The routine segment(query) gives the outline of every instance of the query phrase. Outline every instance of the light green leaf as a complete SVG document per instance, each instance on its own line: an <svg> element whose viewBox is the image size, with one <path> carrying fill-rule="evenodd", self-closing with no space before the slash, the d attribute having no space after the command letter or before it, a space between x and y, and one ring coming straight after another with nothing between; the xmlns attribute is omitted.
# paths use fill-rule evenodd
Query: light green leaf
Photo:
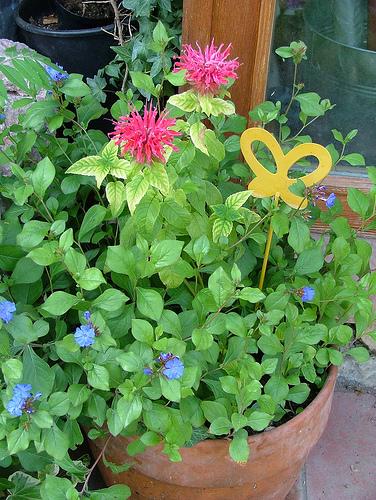
<svg viewBox="0 0 376 500"><path fill-rule="evenodd" d="M174 95L169 98L168 103L186 112L191 112L199 109L199 104L198 99L196 93L192 90L185 91L187 92L179 93Z"/></svg>
<svg viewBox="0 0 376 500"><path fill-rule="evenodd" d="M147 344L152 345L154 341L154 334L153 329L149 322L141 319L132 319L132 334L135 339L139 341Z"/></svg>
<svg viewBox="0 0 376 500"><path fill-rule="evenodd" d="M7 442L9 454L13 455L14 454L27 449L29 445L30 440L29 433L21 427L10 432L7 436Z"/></svg>
<svg viewBox="0 0 376 500"><path fill-rule="evenodd" d="M165 196L168 194L170 187L168 175L166 169L164 165L160 163L154 162L150 167L144 171L145 180L146 179L150 185L156 188Z"/></svg>
<svg viewBox="0 0 376 500"><path fill-rule="evenodd" d="M149 318L159 321L163 310L163 300L160 294L156 290L137 287L137 308L140 312L140 313Z"/></svg>
<svg viewBox="0 0 376 500"><path fill-rule="evenodd" d="M142 404L140 396L135 395L130 401L125 397L120 398L117 405L117 411L123 424L123 427L127 427L133 422L138 419L142 412Z"/></svg>
<svg viewBox="0 0 376 500"><path fill-rule="evenodd" d="M129 209L132 215L136 207L146 193L149 187L149 183L147 179L143 175L139 174L134 177L126 186L126 197Z"/></svg>
<svg viewBox="0 0 376 500"><path fill-rule="evenodd" d="M272 419L272 417L270 414L255 410L248 417L248 423L251 428L256 431L261 431L265 429L269 424Z"/></svg>
<svg viewBox="0 0 376 500"><path fill-rule="evenodd" d="M103 283L107 283L102 273L99 269L95 268L90 268L84 270L77 281L78 284L85 290L94 290L99 287Z"/></svg>
<svg viewBox="0 0 376 500"><path fill-rule="evenodd" d="M155 266L156 270L159 270L165 267L172 265L177 262L180 257L184 242L176 240L163 240L152 245L150 250L151 256L151 261Z"/></svg>
<svg viewBox="0 0 376 500"><path fill-rule="evenodd" d="M201 122L197 122L193 124L192 124L190 128L190 136L195 147L204 153L204 154L209 155L209 153L205 143L205 137L207 129L203 123Z"/></svg>
<svg viewBox="0 0 376 500"><path fill-rule="evenodd" d="M295 270L296 274L301 275L311 274L319 271L322 267L324 263L322 252L320 248L311 248L303 251L299 256L295 265Z"/></svg>
<svg viewBox="0 0 376 500"><path fill-rule="evenodd" d="M24 351L23 356L23 379L25 383L31 384L33 393L40 392L42 393L42 397L45 398L51 393L55 379L55 373L47 363L37 355L31 347L27 346Z"/></svg>
<svg viewBox="0 0 376 500"><path fill-rule="evenodd" d="M247 190L248 191L241 191L233 194L228 197L225 202L225 205L236 210L242 207L247 200L248 200L251 195L251 192Z"/></svg>
<svg viewBox="0 0 376 500"><path fill-rule="evenodd" d="M59 316L64 314L75 305L79 302L79 299L75 296L62 291L57 291L50 295L46 300L40 307L45 311L52 315Z"/></svg>
<svg viewBox="0 0 376 500"><path fill-rule="evenodd" d="M124 293L119 290L115 289L107 289L99 296L94 300L92 306L107 311L111 312L117 310L124 305L128 298Z"/></svg>
<svg viewBox="0 0 376 500"><path fill-rule="evenodd" d="M235 291L234 285L232 281L222 267L219 267L209 278L208 283L208 287L211 292L216 303L218 307L223 307L226 303L233 295Z"/></svg>
<svg viewBox="0 0 376 500"><path fill-rule="evenodd" d="M95 177L97 183L97 187L100 187L104 179L110 171L110 164L106 164L101 161L101 156L89 156L81 159L74 163L66 172L67 173L91 176Z"/></svg>
<svg viewBox="0 0 376 500"><path fill-rule="evenodd" d="M240 464L244 464L248 462L250 451L248 441L248 432L244 429L239 429L234 435L229 447L229 452L232 459L236 462Z"/></svg>
<svg viewBox="0 0 376 500"><path fill-rule="evenodd" d="M110 206L112 217L116 217L121 214L123 208L126 200L126 190L123 182L119 181L109 182L106 187L106 196Z"/></svg>
<svg viewBox="0 0 376 500"><path fill-rule="evenodd" d="M61 431L57 425L53 425L52 427L48 429L43 432L44 436L44 445L46 452L54 458L60 460L64 458L68 450L69 446L69 436L65 433Z"/></svg>
<svg viewBox="0 0 376 500"><path fill-rule="evenodd" d="M107 391L109 390L109 374L107 369L103 366L97 364L93 364L92 368L87 372L87 376L88 382L91 386L97 389Z"/></svg>
<svg viewBox="0 0 376 500"><path fill-rule="evenodd" d="M263 300L265 297L264 293L258 288L244 287L246 288L241 289L238 295L240 299L245 300L251 303L257 303Z"/></svg>
<svg viewBox="0 0 376 500"><path fill-rule="evenodd" d="M106 208L100 205L92 205L87 211L84 216L79 232L78 237L80 242L89 242L93 231L102 223L105 217L107 212Z"/></svg>

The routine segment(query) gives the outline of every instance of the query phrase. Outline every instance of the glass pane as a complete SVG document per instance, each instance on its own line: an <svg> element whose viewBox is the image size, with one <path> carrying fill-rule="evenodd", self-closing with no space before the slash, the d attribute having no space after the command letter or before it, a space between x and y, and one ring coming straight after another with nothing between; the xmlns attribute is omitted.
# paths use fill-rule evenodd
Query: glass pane
<svg viewBox="0 0 376 500"><path fill-rule="evenodd" d="M297 82L304 82L305 86L302 92L316 92L323 98L327 98L337 105L323 117L318 119L303 132L311 135L313 140L326 145L334 143L339 151L342 145L334 140L331 129L339 129L345 136L351 129L358 129L359 133L349 146L349 152L355 151L360 152L365 156L367 165L376 164L376 0L277 0L277 12L268 86L268 98L274 101L280 100L285 108L290 100L294 66L291 59L284 61L273 52L277 47L289 45L292 40L303 40L308 47L307 58L299 67ZM298 119L298 105L292 105L289 117L292 121L294 133L302 126ZM352 158L354 166L363 162ZM342 167L350 166L348 162L341 162Z"/></svg>

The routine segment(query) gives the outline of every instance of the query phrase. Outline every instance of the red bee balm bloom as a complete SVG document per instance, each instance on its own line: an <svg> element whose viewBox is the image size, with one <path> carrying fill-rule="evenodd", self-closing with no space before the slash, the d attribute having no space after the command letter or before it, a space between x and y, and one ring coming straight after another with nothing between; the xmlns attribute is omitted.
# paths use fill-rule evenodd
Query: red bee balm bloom
<svg viewBox="0 0 376 500"><path fill-rule="evenodd" d="M153 159L158 159L163 162L165 161L163 154L166 146L170 146L175 151L179 150L173 144L174 137L181 135L180 133L169 129L177 123L175 119L167 118L167 113L163 112L157 119L157 110L150 106L149 109L145 108L143 118L135 109L127 116L120 117L118 122L116 122L114 132L109 134L117 145L121 146L122 154L128 152L140 163L151 163Z"/></svg>
<svg viewBox="0 0 376 500"><path fill-rule="evenodd" d="M217 94L221 86L227 84L229 78L237 79L236 71L240 65L237 59L227 60L231 49L231 43L225 49L222 43L219 47L215 47L213 40L203 51L197 43L197 51L190 45L184 45L182 53L179 61L175 63L174 71L186 70L186 80L202 94Z"/></svg>

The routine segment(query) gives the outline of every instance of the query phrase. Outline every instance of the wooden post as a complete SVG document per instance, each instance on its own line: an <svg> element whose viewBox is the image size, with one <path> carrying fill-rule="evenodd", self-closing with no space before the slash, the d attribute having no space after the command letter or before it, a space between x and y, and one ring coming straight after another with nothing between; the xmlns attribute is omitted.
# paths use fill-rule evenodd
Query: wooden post
<svg viewBox="0 0 376 500"><path fill-rule="evenodd" d="M248 117L248 112L255 106L264 100L269 66L269 57L274 24L275 0L184 0L183 29L183 43L206 45L214 38L215 45L232 43L233 47L232 55L239 58L241 65L239 69L239 78L231 90L232 99L235 103L238 113Z"/></svg>

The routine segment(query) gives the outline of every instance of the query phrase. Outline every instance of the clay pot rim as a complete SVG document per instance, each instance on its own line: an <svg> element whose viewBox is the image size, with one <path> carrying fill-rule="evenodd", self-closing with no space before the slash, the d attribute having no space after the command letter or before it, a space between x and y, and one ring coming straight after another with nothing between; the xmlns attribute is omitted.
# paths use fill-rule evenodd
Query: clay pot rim
<svg viewBox="0 0 376 500"><path fill-rule="evenodd" d="M266 435L269 438L277 438L281 439L281 435L290 432L288 431L294 432L297 426L306 419L307 414L314 412L315 408L316 407L320 406L322 400L327 399L328 395L332 390L337 378L338 370L337 366L331 365L329 368L327 378L323 386L318 394L302 412L283 424L273 428L267 431L263 431L257 434L248 436L248 443L254 446L261 443L265 438ZM193 446L198 448L209 447L223 446L224 443L229 443L228 439L223 438L221 439L208 439L198 442Z"/></svg>

